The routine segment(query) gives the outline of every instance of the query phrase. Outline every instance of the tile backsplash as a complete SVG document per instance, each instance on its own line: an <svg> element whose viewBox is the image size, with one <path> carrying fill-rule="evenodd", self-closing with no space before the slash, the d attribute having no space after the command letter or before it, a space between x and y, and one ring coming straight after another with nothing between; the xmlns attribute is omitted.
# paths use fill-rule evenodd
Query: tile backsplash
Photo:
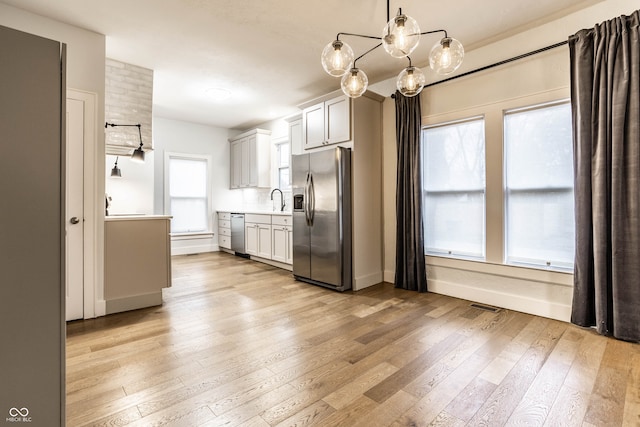
<svg viewBox="0 0 640 427"><path fill-rule="evenodd" d="M263 210L270 211L274 210L276 211L280 210L280 195L277 191L273 195L273 200L271 200L271 195L272 189L262 189L250 188L248 189L242 189L242 208L245 210ZM285 205L285 210L291 210L291 189L283 190L283 194Z"/></svg>

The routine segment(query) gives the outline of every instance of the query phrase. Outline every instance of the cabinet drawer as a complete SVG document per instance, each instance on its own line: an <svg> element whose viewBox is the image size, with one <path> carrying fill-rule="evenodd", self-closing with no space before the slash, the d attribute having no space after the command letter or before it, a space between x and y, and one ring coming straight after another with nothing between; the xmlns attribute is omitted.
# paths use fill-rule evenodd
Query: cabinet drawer
<svg viewBox="0 0 640 427"><path fill-rule="evenodd" d="M231 228L231 222L228 220L219 220L218 227L221 228Z"/></svg>
<svg viewBox="0 0 640 427"><path fill-rule="evenodd" d="M221 220L230 220L230 212L218 212L218 219Z"/></svg>
<svg viewBox="0 0 640 427"><path fill-rule="evenodd" d="M231 236L231 232L230 228L224 228L220 227L218 230L219 235L224 236Z"/></svg>
<svg viewBox="0 0 640 427"><path fill-rule="evenodd" d="M245 214L245 223L271 224L271 215L263 214Z"/></svg>
<svg viewBox="0 0 640 427"><path fill-rule="evenodd" d="M229 249L231 249L231 240L230 236L219 235L219 247Z"/></svg>
<svg viewBox="0 0 640 427"><path fill-rule="evenodd" d="M272 224L275 225L291 225L292 223L292 218L291 216L283 215L273 215L272 218Z"/></svg>

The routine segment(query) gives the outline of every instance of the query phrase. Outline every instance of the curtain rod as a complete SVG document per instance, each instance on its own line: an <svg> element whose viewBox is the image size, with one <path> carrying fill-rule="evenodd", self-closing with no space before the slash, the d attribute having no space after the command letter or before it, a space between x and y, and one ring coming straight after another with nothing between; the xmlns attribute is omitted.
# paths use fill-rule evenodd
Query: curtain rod
<svg viewBox="0 0 640 427"><path fill-rule="evenodd" d="M434 86L446 82L482 71L512 62L521 59L540 53L565 45L569 42L567 40L561 42L528 52L511 58L504 60L473 70L442 80L425 85L424 88ZM395 94L392 94L391 97L395 99Z"/></svg>

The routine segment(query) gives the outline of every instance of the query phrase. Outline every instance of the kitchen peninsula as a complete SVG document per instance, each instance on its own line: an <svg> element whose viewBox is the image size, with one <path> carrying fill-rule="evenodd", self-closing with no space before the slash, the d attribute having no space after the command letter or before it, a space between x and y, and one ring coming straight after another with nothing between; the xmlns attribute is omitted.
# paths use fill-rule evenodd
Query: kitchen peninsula
<svg viewBox="0 0 640 427"><path fill-rule="evenodd" d="M170 216L160 215L114 215L105 217L105 271L104 294L106 305L106 314L114 313L162 304L162 288L171 287L171 271Z"/></svg>

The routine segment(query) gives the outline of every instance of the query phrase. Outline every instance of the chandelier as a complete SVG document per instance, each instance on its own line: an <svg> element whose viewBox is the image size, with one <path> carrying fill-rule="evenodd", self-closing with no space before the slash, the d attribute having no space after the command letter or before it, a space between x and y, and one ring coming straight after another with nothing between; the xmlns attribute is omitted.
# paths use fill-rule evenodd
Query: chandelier
<svg viewBox="0 0 640 427"><path fill-rule="evenodd" d="M337 34L336 39L325 47L322 53L321 60L324 70L333 77L341 77L341 88L346 95L352 98L357 98L365 92L368 86L368 78L364 71L356 67L356 62L382 45L389 55L396 58L407 58L408 66L399 73L396 82L397 89L404 95L410 97L418 95L424 87L426 79L422 70L413 66L409 56L419 44L421 35L440 33L444 33L444 37L432 47L429 56L429 67L440 75L447 75L454 71L461 65L464 55L463 45L457 40L448 36L446 30L421 31L415 19L402 13L400 8L397 14L391 21L389 17L389 0L387 0L387 23L384 28L381 37L341 32ZM352 48L339 38L342 36L348 36L379 40L378 44L354 59L354 54Z"/></svg>

